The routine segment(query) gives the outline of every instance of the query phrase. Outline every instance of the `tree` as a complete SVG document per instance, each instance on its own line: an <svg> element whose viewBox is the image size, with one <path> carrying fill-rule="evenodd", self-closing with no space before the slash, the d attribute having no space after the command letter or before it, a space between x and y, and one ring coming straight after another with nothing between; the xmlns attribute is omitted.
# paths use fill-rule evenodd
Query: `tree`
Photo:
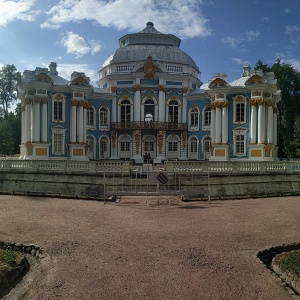
<svg viewBox="0 0 300 300"><path fill-rule="evenodd" d="M0 156L12 155L14 146L14 141L11 127L7 121L7 120L4 119L0 121Z"/></svg>
<svg viewBox="0 0 300 300"><path fill-rule="evenodd" d="M0 71L0 103L4 112L4 116L7 117L8 113L8 111L11 106L17 99L17 90L18 86L21 76L20 71L19 73L14 65L8 65L10 64L3 66L1 70Z"/></svg>
<svg viewBox="0 0 300 300"><path fill-rule="evenodd" d="M279 85L278 86L282 94L282 99L278 104L278 136L279 156L292 158L295 157L300 157L300 91L300 72L288 64L282 63L279 58L273 65L272 68L264 64L260 59L255 66L255 69L261 69L265 72L273 71Z"/></svg>

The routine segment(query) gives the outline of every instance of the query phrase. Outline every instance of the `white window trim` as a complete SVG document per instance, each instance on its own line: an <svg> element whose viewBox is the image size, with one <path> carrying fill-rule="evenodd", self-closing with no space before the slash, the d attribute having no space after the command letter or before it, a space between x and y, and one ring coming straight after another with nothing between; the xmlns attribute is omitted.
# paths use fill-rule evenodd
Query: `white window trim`
<svg viewBox="0 0 300 300"><path fill-rule="evenodd" d="M247 150L247 129L241 129L237 130L233 130L233 155L239 157L241 157L246 156ZM237 153L236 144L236 137L239 135L244 135L244 153Z"/></svg>
<svg viewBox="0 0 300 300"><path fill-rule="evenodd" d="M200 112L198 107L192 107L189 109L188 120L188 130L191 131L199 131L200 117ZM198 111L198 120L197 125L192 125L191 123L192 117L191 119L192 110L195 109Z"/></svg>
<svg viewBox="0 0 300 300"><path fill-rule="evenodd" d="M123 100L128 100L130 103L130 122L134 121L133 120L133 100L130 98L121 98L118 102L118 122L121 122L121 106L122 106L121 104Z"/></svg>
<svg viewBox="0 0 300 300"><path fill-rule="evenodd" d="M65 122L65 96L62 94L58 93L52 96L52 122L55 123L60 123ZM56 103L57 102L62 102L62 120L58 120L54 119L54 103ZM61 100L57 99L56 98L57 95L61 95L62 97L62 99Z"/></svg>
<svg viewBox="0 0 300 300"><path fill-rule="evenodd" d="M166 114L167 112L166 118L166 122L169 122L169 113L170 105L169 107L170 102L174 100L175 101L177 102L178 106L178 120L177 124L180 124L182 121L182 108L181 101L177 98L174 99L172 98L167 101L167 105Z"/></svg>
<svg viewBox="0 0 300 300"><path fill-rule="evenodd" d="M57 155L55 156L64 155L65 153L65 136L66 128L60 126L56 126L52 128L51 127L52 135L51 139L52 138L51 142L52 146L52 155ZM62 145L61 152L54 152L54 134L62 134Z"/></svg>
<svg viewBox="0 0 300 300"><path fill-rule="evenodd" d="M99 115L98 122L99 120L99 129L103 131L110 130L110 110L107 106L103 106L103 104L99 109L98 113ZM101 125L101 111L100 113L101 108L105 108L107 111L107 124L105 125Z"/></svg>
<svg viewBox="0 0 300 300"><path fill-rule="evenodd" d="M88 107L86 110L86 120L88 121L88 113L89 109L92 109L93 111L93 117L94 123L92 124L88 124L88 122L87 123L86 125L88 130L94 130L96 127L96 112L94 107L92 106L93 107Z"/></svg>
<svg viewBox="0 0 300 300"><path fill-rule="evenodd" d="M204 131L209 130L211 130L211 122L210 125L205 125L205 113L207 109L212 109L209 107L204 107L204 109L202 111L202 128ZM210 119L211 121L211 116Z"/></svg>
<svg viewBox="0 0 300 300"><path fill-rule="evenodd" d="M245 97L240 95L238 95L232 100L234 100L233 105L233 123L236 124L245 124L247 121L247 113L246 115L247 109L247 102ZM244 121L238 121L236 120L237 108L237 104L241 104L239 103L244 103ZM241 97L243 98L243 100L236 100Z"/></svg>

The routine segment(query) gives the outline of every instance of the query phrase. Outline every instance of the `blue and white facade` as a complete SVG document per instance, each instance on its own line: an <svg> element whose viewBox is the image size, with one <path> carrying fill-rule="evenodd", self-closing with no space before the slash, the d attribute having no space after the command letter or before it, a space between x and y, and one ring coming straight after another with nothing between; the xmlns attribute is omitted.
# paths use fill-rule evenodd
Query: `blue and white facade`
<svg viewBox="0 0 300 300"><path fill-rule="evenodd" d="M163 34L156 30L152 22L148 22L145 29L138 33L126 35L119 39L120 47L102 65L99 74L98 88L93 87L84 73L74 72L69 81L58 75L56 63L51 63L49 68L37 68L33 71L24 71L18 95L22 101L22 139L20 147L20 159L43 159L98 160L117 159L130 160L136 163L143 163L143 155L150 154L152 163L161 163L166 160L201 160L224 161L234 160L253 161L277 160L277 104L282 97L277 88L277 83L273 73L264 74L261 70L251 71L248 65L243 67L241 78L229 83L225 73L216 73L209 82L202 87L199 69L191 57L180 49L180 39L170 34Z"/></svg>

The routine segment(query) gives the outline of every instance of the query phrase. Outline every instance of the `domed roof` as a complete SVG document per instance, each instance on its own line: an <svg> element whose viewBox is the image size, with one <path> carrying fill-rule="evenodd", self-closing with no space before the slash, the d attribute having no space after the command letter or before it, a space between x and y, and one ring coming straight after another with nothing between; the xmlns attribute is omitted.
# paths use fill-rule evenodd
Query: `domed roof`
<svg viewBox="0 0 300 300"><path fill-rule="evenodd" d="M152 22L148 22L143 30L138 33L132 34L128 34L119 39L120 48L110 55L103 64L102 68L112 64L127 63L147 60L147 56L151 56L154 61L159 61L165 63L173 63L178 64L189 65L199 70L193 59L187 54L179 48L181 40L176 36L169 34L164 34L156 30Z"/></svg>

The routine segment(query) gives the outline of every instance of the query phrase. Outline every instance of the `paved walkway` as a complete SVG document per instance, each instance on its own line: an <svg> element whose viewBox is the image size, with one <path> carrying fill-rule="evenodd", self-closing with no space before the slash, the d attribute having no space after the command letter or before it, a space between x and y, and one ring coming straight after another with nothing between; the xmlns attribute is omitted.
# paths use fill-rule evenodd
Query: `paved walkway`
<svg viewBox="0 0 300 300"><path fill-rule="evenodd" d="M104 206L102 202L43 198L8 196L1 195L0 200L0 240L11 242L32 243L42 246L48 255L42 262L34 267L18 287L6 299L15 299L24 293L29 300L42 299L150 299L258 300L277 300L294 299L277 282L256 258L257 252L268 247L300 241L299 197L254 199L204 202L195 202L181 203L173 199L170 207L162 199L159 207L155 205L155 197L147 208L144 200L122 199L121 203L108 203Z"/></svg>

